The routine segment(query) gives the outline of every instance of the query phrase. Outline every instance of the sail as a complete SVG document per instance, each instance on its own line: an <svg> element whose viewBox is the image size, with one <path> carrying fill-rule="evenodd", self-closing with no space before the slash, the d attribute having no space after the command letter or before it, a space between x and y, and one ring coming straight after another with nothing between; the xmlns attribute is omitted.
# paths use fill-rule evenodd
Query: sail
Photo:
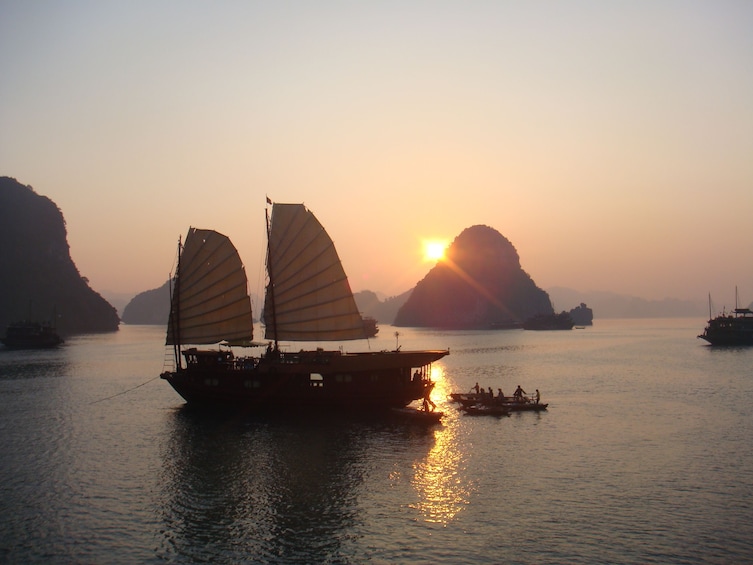
<svg viewBox="0 0 753 565"><path fill-rule="evenodd" d="M267 288L264 314L266 338L296 341L324 341L362 339L366 337L363 323L350 287L333 242L314 215L301 204L273 204L271 220L267 264L270 281Z"/></svg>
<svg viewBox="0 0 753 565"><path fill-rule="evenodd" d="M245 271L237 251L229 239L216 231L190 228L180 258L174 284L172 303L166 345L187 344L208 344L226 341L232 344L242 344L251 342L253 335L253 324Z"/></svg>

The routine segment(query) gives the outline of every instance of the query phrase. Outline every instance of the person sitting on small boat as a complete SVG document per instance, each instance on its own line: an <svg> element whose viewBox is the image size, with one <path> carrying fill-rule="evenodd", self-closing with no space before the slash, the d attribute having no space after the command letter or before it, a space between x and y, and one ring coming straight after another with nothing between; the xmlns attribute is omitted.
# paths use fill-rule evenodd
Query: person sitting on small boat
<svg viewBox="0 0 753 565"><path fill-rule="evenodd" d="M513 397L519 401L523 399L523 395L527 393L522 389L520 385L518 385L518 386L514 393Z"/></svg>
<svg viewBox="0 0 753 565"><path fill-rule="evenodd" d="M497 397L499 400L503 400L504 398L504 394L501 388L498 388L498 392Z"/></svg>
<svg viewBox="0 0 753 565"><path fill-rule="evenodd" d="M488 393L489 399L493 399L494 398L494 394L492 388L493 387L488 387Z"/></svg>

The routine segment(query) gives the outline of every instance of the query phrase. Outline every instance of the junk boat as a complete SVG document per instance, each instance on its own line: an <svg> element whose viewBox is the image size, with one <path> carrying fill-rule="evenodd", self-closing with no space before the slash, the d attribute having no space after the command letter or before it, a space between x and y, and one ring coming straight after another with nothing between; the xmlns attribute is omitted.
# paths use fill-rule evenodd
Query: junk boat
<svg viewBox="0 0 753 565"><path fill-rule="evenodd" d="M0 340L7 348L23 349L53 348L63 343L63 339L58 335L54 326L50 324L27 320L10 324L7 328L5 337Z"/></svg>
<svg viewBox="0 0 753 565"><path fill-rule="evenodd" d="M233 406L251 410L278 409L336 409L353 410L403 408L413 401L428 398L434 386L431 377L431 364L449 354L449 350L385 351L356 353L318 348L287 351L280 346L280 340L314 342L365 339L365 326L332 240L311 211L301 204L272 204L266 215L268 241L266 263L268 277L263 314L266 344L253 344L253 323L245 271L237 251L228 237L215 231L190 228L183 245L179 244L178 262L171 290L171 307L165 344L173 347L174 367L160 374L189 405ZM266 351L256 356L236 356L231 346L266 347ZM217 345L214 349L197 348L209 344Z"/></svg>
<svg viewBox="0 0 753 565"><path fill-rule="evenodd" d="M739 308L737 305L737 289L736 291L736 306L732 313L728 314L724 312L716 317L712 317L711 299L709 295L709 319L703 333L697 336L715 346L744 346L753 345L753 311L749 308Z"/></svg>

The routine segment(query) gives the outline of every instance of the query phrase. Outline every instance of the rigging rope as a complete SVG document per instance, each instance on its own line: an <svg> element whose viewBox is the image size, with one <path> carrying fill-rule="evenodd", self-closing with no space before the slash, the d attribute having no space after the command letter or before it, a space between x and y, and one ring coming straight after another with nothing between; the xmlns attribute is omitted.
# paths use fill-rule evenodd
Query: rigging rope
<svg viewBox="0 0 753 565"><path fill-rule="evenodd" d="M127 393L137 389L161 377L157 376L149 380L136 386L126 390L117 393L108 397L102 398L89 403L89 405L95 404L103 401L108 400Z"/></svg>

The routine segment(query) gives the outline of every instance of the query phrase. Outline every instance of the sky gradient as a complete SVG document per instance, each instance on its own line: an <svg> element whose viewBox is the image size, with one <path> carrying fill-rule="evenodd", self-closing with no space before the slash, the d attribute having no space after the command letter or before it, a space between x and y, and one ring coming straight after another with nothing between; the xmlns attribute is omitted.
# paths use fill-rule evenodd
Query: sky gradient
<svg viewBox="0 0 753 565"><path fill-rule="evenodd" d="M217 230L231 237L245 262L252 293L264 288L265 196L279 202L304 202L333 237L354 290L370 289L392 297L411 288L433 265L422 258L424 239L450 240L475 223L494 227L515 245L523 267L539 286L609 291L652 299L671 297L702 301L710 291L716 304L732 304L736 285L747 304L753 297L753 1L691 1L182 2L0 1L0 171L52 199L64 211L73 261L98 293L136 293L162 285L172 270L177 241L192 226Z"/></svg>

